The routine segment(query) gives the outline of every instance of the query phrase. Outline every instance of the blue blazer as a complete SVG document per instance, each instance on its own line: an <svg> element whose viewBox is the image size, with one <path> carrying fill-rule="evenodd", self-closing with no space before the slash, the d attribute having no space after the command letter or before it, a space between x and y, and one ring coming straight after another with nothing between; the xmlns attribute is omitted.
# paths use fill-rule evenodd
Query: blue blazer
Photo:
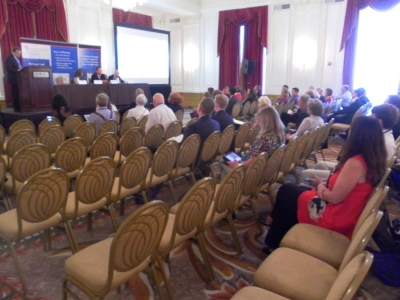
<svg viewBox="0 0 400 300"><path fill-rule="evenodd" d="M199 118L196 122L190 125L185 132L183 140L184 140L188 137L193 134L197 134L200 136L201 140L201 146L205 141L209 135L215 131L220 131L220 126L218 122L214 120L208 115L207 116L203 116Z"/></svg>
<svg viewBox="0 0 400 300"><path fill-rule="evenodd" d="M216 112L214 116L212 116L212 120L213 119L219 123L221 132L228 126L230 125L234 125L234 121L231 115L229 115L225 110L221 110L217 112Z"/></svg>

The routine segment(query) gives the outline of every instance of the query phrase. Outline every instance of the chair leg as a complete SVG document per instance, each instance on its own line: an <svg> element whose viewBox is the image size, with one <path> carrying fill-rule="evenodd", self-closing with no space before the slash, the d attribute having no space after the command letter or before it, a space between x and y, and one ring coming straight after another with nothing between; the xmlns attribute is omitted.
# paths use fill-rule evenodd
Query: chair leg
<svg viewBox="0 0 400 300"><path fill-rule="evenodd" d="M272 191L271 187L269 186L267 189L268 194L270 198L270 201L273 208L275 204L275 198Z"/></svg>
<svg viewBox="0 0 400 300"><path fill-rule="evenodd" d="M164 298L164 296L161 289L161 283L160 283L156 267L154 263L151 264L151 269L153 274L154 280L158 294L159 294L159 298L163 300ZM164 277L163 279L165 280Z"/></svg>
<svg viewBox="0 0 400 300"><path fill-rule="evenodd" d="M43 246L45 251L47 251L51 249L51 233L50 228L46 229L45 229L43 233Z"/></svg>
<svg viewBox="0 0 400 300"><path fill-rule="evenodd" d="M215 279L215 275L209 257L206 247L204 236L204 233L199 233L197 236L197 238L199 246L204 262L209 278L211 281Z"/></svg>
<svg viewBox="0 0 400 300"><path fill-rule="evenodd" d="M119 227L118 222L117 222L114 209L113 204L108 204L107 206L109 210L112 221L114 228L115 231L117 231Z"/></svg>
<svg viewBox="0 0 400 300"><path fill-rule="evenodd" d="M164 263L162 257L161 257L157 255L157 261L160 268L165 285L167 290L168 296L169 299L172 300L174 299L171 286L168 278L164 267Z"/></svg>
<svg viewBox="0 0 400 300"><path fill-rule="evenodd" d="M14 248L11 243L7 242L9 248L11 253L12 258L14 261L17 271L19 278L23 288L24 293L24 297L22 298L26 298L28 294L27 284L26 283L25 278L24 278L22 269L18 261L17 256L17 255Z"/></svg>
<svg viewBox="0 0 400 300"><path fill-rule="evenodd" d="M243 253L242 250L242 248L235 229L233 220L232 215L233 214L228 213L227 218L228 222L231 232L232 236L237 252L239 255Z"/></svg>
<svg viewBox="0 0 400 300"><path fill-rule="evenodd" d="M120 202L120 216L124 216L125 201L125 199L121 199Z"/></svg>
<svg viewBox="0 0 400 300"><path fill-rule="evenodd" d="M92 219L92 212L91 212L87 214L87 232L90 232L92 229L93 224L92 221L93 217Z"/></svg>
<svg viewBox="0 0 400 300"><path fill-rule="evenodd" d="M145 203L148 203L147 190L142 190L142 194L143 200Z"/></svg>
<svg viewBox="0 0 400 300"><path fill-rule="evenodd" d="M251 199L249 200L250 204L255 220L259 235L261 235L263 231L262 230L261 224L258 222L257 217L257 212L255 206L253 202L253 199Z"/></svg>
<svg viewBox="0 0 400 300"><path fill-rule="evenodd" d="M190 173L191 181L192 185L193 185L197 182L195 178L194 173L192 170Z"/></svg>
<svg viewBox="0 0 400 300"><path fill-rule="evenodd" d="M72 254L77 253L79 250L79 248L76 240L73 234L73 230L69 221L65 221L64 224L64 225L69 243L70 245Z"/></svg>
<svg viewBox="0 0 400 300"><path fill-rule="evenodd" d="M169 188L170 186L170 191L174 201L174 203L178 203L178 201L175 194L173 186L173 184L172 180L168 180Z"/></svg>

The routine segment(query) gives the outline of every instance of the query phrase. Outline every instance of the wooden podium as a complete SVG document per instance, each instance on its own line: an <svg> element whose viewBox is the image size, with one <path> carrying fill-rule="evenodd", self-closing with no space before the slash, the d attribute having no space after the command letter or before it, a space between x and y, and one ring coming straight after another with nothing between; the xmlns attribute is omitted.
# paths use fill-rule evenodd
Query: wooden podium
<svg viewBox="0 0 400 300"><path fill-rule="evenodd" d="M22 112L29 112L47 110L51 110L51 100L53 96L53 84L52 77L53 79L52 71L51 67L33 66L29 66L23 68L18 74L19 97Z"/></svg>

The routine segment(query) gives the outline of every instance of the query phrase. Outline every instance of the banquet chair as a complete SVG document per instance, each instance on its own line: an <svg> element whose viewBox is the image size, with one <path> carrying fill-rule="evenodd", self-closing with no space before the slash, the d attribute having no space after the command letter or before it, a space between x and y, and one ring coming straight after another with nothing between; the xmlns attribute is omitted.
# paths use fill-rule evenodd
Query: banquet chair
<svg viewBox="0 0 400 300"><path fill-rule="evenodd" d="M61 124L60 120L56 117L50 117L42 120L38 127L38 135L40 136L46 129L55 125L61 125Z"/></svg>
<svg viewBox="0 0 400 300"><path fill-rule="evenodd" d="M179 110L175 112L176 119L181 122L183 121L184 113L184 111L183 110Z"/></svg>
<svg viewBox="0 0 400 300"><path fill-rule="evenodd" d="M282 240L279 246L293 249L305 253L329 264L336 268L340 266L347 250L364 222L368 219L370 215L377 212L388 191L388 187L375 189L361 214L354 229L351 239L337 232L317 226L309 224L297 224L289 230Z"/></svg>
<svg viewBox="0 0 400 300"><path fill-rule="evenodd" d="M148 120L148 115L144 116L138 121L138 127L144 132L145 132L147 120Z"/></svg>
<svg viewBox="0 0 400 300"><path fill-rule="evenodd" d="M63 126L67 137L69 138L74 136L78 127L83 123L83 121L82 117L76 114L70 116L64 121Z"/></svg>
<svg viewBox="0 0 400 300"><path fill-rule="evenodd" d="M237 291L231 299L232 300L267 300L265 299L272 300L290 300L289 298L283 297L274 293L268 291L264 289L254 286L246 286Z"/></svg>
<svg viewBox="0 0 400 300"><path fill-rule="evenodd" d="M299 164L298 165L303 167L306 169L308 169L307 163L307 159L311 153L314 145L319 133L320 128L319 127L310 133L310 134L305 148L299 160Z"/></svg>
<svg viewBox="0 0 400 300"><path fill-rule="evenodd" d="M285 147L285 152L282 159L277 176L276 175L275 181L278 181L283 180L284 183L284 176L289 173L293 160L294 155L295 155L298 143L298 139L293 137Z"/></svg>
<svg viewBox="0 0 400 300"><path fill-rule="evenodd" d="M216 131L215 131L207 137L202 146L201 145L200 155L198 155L194 171L202 169L207 170L209 164L213 162L218 149L219 144L221 137L221 133Z"/></svg>
<svg viewBox="0 0 400 300"><path fill-rule="evenodd" d="M49 150L53 159L55 158L55 154L59 146L65 141L66 137L65 132L62 126L60 125L51 125L53 126L48 126L44 128L40 136L39 137L39 143L41 143L45 145Z"/></svg>
<svg viewBox="0 0 400 300"><path fill-rule="evenodd" d="M78 252L79 248L73 233L71 222L81 216L88 214L88 229L91 230L92 224L92 220L91 213L96 210L102 209L103 207L107 207L110 213L112 222L115 230L117 230L117 224L112 205L109 201L110 195L114 180L116 169L113 160L109 157L98 157L84 166L77 178L75 184L75 191L69 193L68 195L66 208L63 221L71 248L72 253Z"/></svg>
<svg viewBox="0 0 400 300"><path fill-rule="evenodd" d="M145 179L142 184L142 195L145 202L151 201L151 187L167 182L169 183L169 187L174 200L176 202L176 197L173 188L172 182L169 176L170 173L175 166L179 145L176 141L166 141L158 148L153 157L152 164L149 170Z"/></svg>
<svg viewBox="0 0 400 300"><path fill-rule="evenodd" d="M253 101L251 104L250 108L249 113L250 116L254 116L257 112L258 108L258 101Z"/></svg>
<svg viewBox="0 0 400 300"><path fill-rule="evenodd" d="M115 115L118 126L121 122L121 116L119 112L120 111L113 111L114 115Z"/></svg>
<svg viewBox="0 0 400 300"><path fill-rule="evenodd" d="M358 117L363 115L367 115L368 112L372 105L372 103L371 102L367 102L367 103L361 106L352 117L352 122ZM338 123L334 123L332 126L332 136L334 136L340 131L346 131L351 128L349 127L352 125L348 124Z"/></svg>
<svg viewBox="0 0 400 300"><path fill-rule="evenodd" d="M251 105L250 101L247 101L243 106L241 119L243 119L249 116L250 107Z"/></svg>
<svg viewBox="0 0 400 300"><path fill-rule="evenodd" d="M10 138L16 133L22 130L29 130L35 133L36 135L36 128L35 124L31 121L27 119L23 119L18 121L17 121L12 124L9 129L9 136Z"/></svg>
<svg viewBox="0 0 400 300"><path fill-rule="evenodd" d="M287 173L292 173L295 177L297 183L299 183L299 177L297 171L296 173L296 168L299 162L300 158L305 150L308 140L310 132L305 132L302 136L297 139L298 140L297 145L295 152L293 156L292 162L289 168L289 172Z"/></svg>
<svg viewBox="0 0 400 300"><path fill-rule="evenodd" d="M91 149L92 144L96 137L96 128L94 124L90 122L83 122L77 127L75 132L74 137L79 137L83 138L86 143L87 147L87 150L90 151Z"/></svg>
<svg viewBox="0 0 400 300"><path fill-rule="evenodd" d="M170 138L175 137L181 134L182 132L182 125L181 121L177 120L177 121L172 122L168 127L165 132L164 141L169 139Z"/></svg>
<svg viewBox="0 0 400 300"><path fill-rule="evenodd" d="M185 126L183 130L183 133L185 133L185 132L190 125L196 122L198 118L193 118L189 120Z"/></svg>
<svg viewBox="0 0 400 300"><path fill-rule="evenodd" d="M110 132L115 133L113 134L118 134L118 130L119 124L117 120L109 119L111 120L107 120L103 123L102 124L100 128L99 135L99 136L105 133Z"/></svg>
<svg viewBox="0 0 400 300"><path fill-rule="evenodd" d="M66 174L62 170L55 168L48 168L37 172L26 180L23 184L17 195L16 202L16 208L0 214L0 237L6 241L9 250L13 259L26 297L28 292L26 282L23 275L23 270L19 264L13 244L24 238L57 225L62 222L62 216L65 208L67 195L69 190L69 180ZM50 242L48 238L49 234L44 234L44 244L49 246Z"/></svg>
<svg viewBox="0 0 400 300"><path fill-rule="evenodd" d="M148 148L140 147L129 154L127 158L123 163L121 167L119 177L115 178L113 186L111 193L110 201L114 203L121 200L121 204L120 215L122 216L124 213L124 199L132 195L139 193L142 189L141 184L146 178L152 158L151 152Z"/></svg>
<svg viewBox="0 0 400 300"><path fill-rule="evenodd" d="M332 120L330 120L327 125L327 127L325 131L324 136L322 138L321 145L320 143L318 150L317 148L317 153L320 152L324 161L325 161L325 157L323 151L325 148L322 147L325 141L328 148L328 140L333 124L334 121Z"/></svg>
<svg viewBox="0 0 400 300"><path fill-rule="evenodd" d="M262 175L267 164L269 160L267 152L262 152L256 157L246 171L245 177L243 183L243 187L235 204L233 208L230 212L231 214L242 206L247 202L250 204L258 229L259 234L262 234L262 229L261 225L257 221L257 213L255 205L253 201L257 196L259 192L259 186L261 181L263 177Z"/></svg>
<svg viewBox="0 0 400 300"><path fill-rule="evenodd" d="M126 111L125 111L122 117L122 123L127 117L128 119L129 109Z"/></svg>
<svg viewBox="0 0 400 300"><path fill-rule="evenodd" d="M224 155L230 151L233 141L235 134L235 129L233 125L230 125L225 128L221 134L221 138L218 147L217 155L215 159L217 161L219 161L223 156Z"/></svg>
<svg viewBox="0 0 400 300"><path fill-rule="evenodd" d="M125 133L129 130L134 128L137 127L137 122L135 118L133 117L128 117L130 118L125 118L122 122L120 126L119 135L121 137L123 137Z"/></svg>
<svg viewBox="0 0 400 300"><path fill-rule="evenodd" d="M107 132L98 136L94 142L93 143L90 152L90 157L86 158L86 160L85 164L86 164L90 161L99 157L106 156L114 159L116 152L119 140L118 136L115 134L111 132Z"/></svg>
<svg viewBox="0 0 400 300"><path fill-rule="evenodd" d="M164 128L162 124L154 124L146 133L144 137L143 144L143 146L149 148L149 149L154 151L155 150L162 144L164 135Z"/></svg>
<svg viewBox="0 0 400 300"><path fill-rule="evenodd" d="M5 129L0 123L0 154L3 154L4 152L5 146L5 142L6 134Z"/></svg>
<svg viewBox="0 0 400 300"><path fill-rule="evenodd" d="M119 150L117 150L114 157L114 161L116 165L117 166L118 166L123 163L132 152L142 146L144 134L142 130L138 127L137 127L129 129L129 130L124 134L120 140L119 145ZM130 118L126 119L129 120Z"/></svg>
<svg viewBox="0 0 400 300"><path fill-rule="evenodd" d="M36 133L29 129L26 129L18 131L11 136L6 144L6 148L5 155L2 156L6 160L8 168L10 168L13 156L14 156L17 151L26 146L37 142L37 138Z"/></svg>
<svg viewBox="0 0 400 300"><path fill-rule="evenodd" d="M250 128L250 130L247 139L246 137L246 141L243 147L244 152L245 151L249 149L250 145L252 145L258 136L261 130L261 127L259 126L254 126L254 128Z"/></svg>
<svg viewBox="0 0 400 300"><path fill-rule="evenodd" d="M242 103L240 102L236 102L238 103L235 103L232 109L231 115L234 119L238 117L240 114L242 106Z"/></svg>
<svg viewBox="0 0 400 300"><path fill-rule="evenodd" d="M236 132L234 144L235 144L235 152L238 154L242 151L247 138L251 127L250 123L246 122L247 123L242 124Z"/></svg>
<svg viewBox="0 0 400 300"><path fill-rule="evenodd" d="M194 185L190 189L185 195L180 203L178 208L175 214L169 214L167 225L160 243L158 250L157 258L159 265L164 264L164 259L169 255L170 251L174 249L191 238L195 238L204 221L210 207L215 190L215 181L211 178L208 177L201 180ZM198 240L201 253L204 262L208 261L208 254L204 244L204 240L201 235ZM169 295L169 299L173 299L172 289L171 288L168 280L165 280L166 287ZM163 277L166 277L165 272L163 272ZM208 275L212 278L211 274Z"/></svg>
<svg viewBox="0 0 400 300"><path fill-rule="evenodd" d="M312 148L309 156L308 159L313 159L316 164L318 161L316 154L317 154L319 149L320 149L322 143L326 140L325 138L326 132L328 129L328 124L324 124L324 125L320 127L319 132Z"/></svg>
<svg viewBox="0 0 400 300"><path fill-rule="evenodd" d="M7 211L12 209L12 206L11 199L5 195L4 190L4 186L6 175L7 170L7 166L6 162L3 157L0 156L0 203L3 203Z"/></svg>
<svg viewBox="0 0 400 300"><path fill-rule="evenodd" d="M56 152L54 162L55 166L65 171L70 179L76 178L81 170L85 164L85 160L87 155L87 147L86 143L82 138L78 137L74 137L67 140L59 146Z"/></svg>
<svg viewBox="0 0 400 300"><path fill-rule="evenodd" d="M84 249L68 258L65 263L65 278L63 282L63 299L65 300L69 294L75 299L80 299L69 286L73 285L81 290L92 299L104 299L107 294L112 290L128 282L131 278L150 267L152 271L155 284L160 298L163 299L163 295L161 291L159 279L155 264L156 260L156 253L167 224L168 216L168 207L164 202L156 200L146 204L136 210L131 214L127 218L120 227L114 237L108 238ZM164 270L164 265L159 265L160 269ZM165 275L164 280L168 280Z"/></svg>

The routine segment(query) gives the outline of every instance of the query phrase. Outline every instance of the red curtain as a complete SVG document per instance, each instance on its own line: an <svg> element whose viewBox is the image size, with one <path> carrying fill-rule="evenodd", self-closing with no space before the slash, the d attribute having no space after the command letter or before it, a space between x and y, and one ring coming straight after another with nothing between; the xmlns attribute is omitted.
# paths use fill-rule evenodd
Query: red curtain
<svg viewBox="0 0 400 300"><path fill-rule="evenodd" d="M263 47L267 47L267 34L268 12L268 6L256 7L236 10L222 11L219 14L218 43L218 54L220 58L219 84L220 88L226 85L234 86L239 84L239 42L240 26L245 26L245 40L244 59L249 59L256 60L256 72L252 75L243 76L245 83L250 81L253 86L262 82L262 51ZM241 83L242 87L248 85Z"/></svg>
<svg viewBox="0 0 400 300"><path fill-rule="evenodd" d="M359 11L368 7L375 9L373 10L384 11L389 10L396 6L400 1L400 0L348 0L347 4L346 11L344 26L342 36L341 46L340 50L345 49L344 61L343 74L343 84L347 84L353 87L353 72L355 60L356 40L357 40L358 26Z"/></svg>
<svg viewBox="0 0 400 300"><path fill-rule="evenodd" d="M150 16L140 14L131 12L126 12L122 10L114 8L113 9L113 21L117 23L121 23L131 25L139 26L148 28L152 28L152 17Z"/></svg>
<svg viewBox="0 0 400 300"><path fill-rule="evenodd" d="M68 41L68 35L66 18L63 0L0 0L0 29L1 51L4 63L6 56L10 54L12 46L20 46L20 37L34 38L36 32L36 38L60 41Z"/></svg>

